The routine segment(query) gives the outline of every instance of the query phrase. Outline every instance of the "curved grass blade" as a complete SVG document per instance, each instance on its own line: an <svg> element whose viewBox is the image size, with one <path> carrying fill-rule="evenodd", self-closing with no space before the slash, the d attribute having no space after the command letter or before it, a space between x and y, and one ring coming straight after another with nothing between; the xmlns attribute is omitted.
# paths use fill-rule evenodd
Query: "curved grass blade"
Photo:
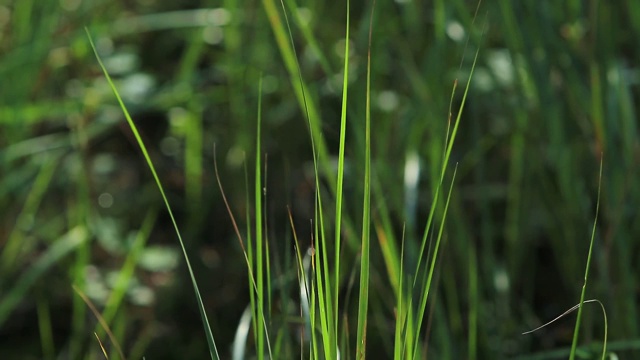
<svg viewBox="0 0 640 360"><path fill-rule="evenodd" d="M314 239L317 251L313 257L317 270L315 272L316 286L311 289L317 290L319 305L320 323L322 335L321 339L325 357L337 358L337 334L333 323L337 316L337 310L334 317L332 313L337 309L332 305L330 270L328 263L328 256L324 222L321 191L319 166L323 167L325 176L330 177L333 172L328 162L326 144L320 130L320 118L313 102L308 101L301 69L297 58L297 54L290 24L283 0L280 2L288 35L289 43L286 42L285 28L281 22L278 14L275 10L272 1L264 0L263 3L267 12L279 45L292 79L297 74L299 88L294 86L308 123L313 158L315 185L315 208ZM333 183L329 180L329 185L333 188Z"/></svg>
<svg viewBox="0 0 640 360"><path fill-rule="evenodd" d="M246 262L250 281L254 291L251 296L255 295L259 303L263 303L262 299L262 294L258 293L257 286L252 264L253 264L253 259L251 256L251 246L246 247L234 216L223 188L220 178L217 163L217 157L215 143L214 146L214 171L217 183L224 203L231 220L232 225ZM270 355L272 354L266 322L263 315L261 315L262 323L267 341L266 344ZM257 311L264 314L264 311L262 307L258 306ZM254 324L254 328L258 326Z"/></svg>
<svg viewBox="0 0 640 360"><path fill-rule="evenodd" d="M461 118L466 102L471 82L479 54L479 48L475 54L467 82L463 94L462 101L450 134L449 133L449 128L447 128L447 136L443 160L440 173L440 178L438 183L424 232L416 271L416 275L419 271L427 242L428 235L431 231L432 223L441 188L444 181L446 170L457 134ZM434 249L432 254L428 254L426 261L429 268L427 276L427 282L421 293L421 297L415 327L413 333L418 335L420 332L426 308L427 299L429 294L440 243L448 209L453 184L457 169L457 164L451 183L448 196L442 216L442 220ZM418 348L419 342L415 340L413 352L414 356L418 353ZM414 290L417 284L415 283L419 277L415 276L413 283ZM454 93L457 86L457 80L455 80L453 91Z"/></svg>
<svg viewBox="0 0 640 360"><path fill-rule="evenodd" d="M429 293L434 274L438 251L440 246L449 206L454 183L457 172L457 163L453 173L452 178L444 208L440 227L436 239L435 245L431 259L430 266L427 277L427 282L421 296L417 317L417 323L415 329L415 334L420 334L422 324L426 308ZM413 353L414 355L418 353L418 347L421 342L415 341Z"/></svg>
<svg viewBox="0 0 640 360"><path fill-rule="evenodd" d="M107 322L102 316L90 299L75 285L72 285L73 290L77 293L94 315L102 328L106 333L121 359L124 360L126 359L118 342L116 338L110 328ZM105 349L96 331L94 333L100 344L100 346L104 354L107 359L109 358Z"/></svg>
<svg viewBox="0 0 640 360"><path fill-rule="evenodd" d="M197 300L200 313L203 324L205 330L211 358L216 360L220 358L217 349L203 302L187 252L176 221L156 170L134 122L133 121L117 90L99 55L91 37L88 29L85 29L92 49L95 55L100 67L116 98L130 127L157 185L176 233L188 270Z"/></svg>
<svg viewBox="0 0 640 360"><path fill-rule="evenodd" d="M582 304L593 303L599 304L603 312L604 324L604 334L602 355L601 359L603 360L606 358L606 354L608 337L608 322L605 308L601 301L594 299L584 300ZM553 323L574 311L582 307L580 304L577 304L572 307L560 315L544 324L538 327L528 331L522 333L522 335L527 335L535 332ZM578 351L572 347L571 351L573 352Z"/></svg>
<svg viewBox="0 0 640 360"><path fill-rule="evenodd" d="M474 58L464 92L460 107L458 112L450 136L449 133L449 127L447 127L447 137L445 147L445 152L440 174L440 179L435 192L433 203L428 217L427 224L424 231L421 247L417 264L416 275L419 271L427 242L428 235L431 231L432 222L435 213L435 209L439 199L439 195L442 185L452 149L455 141L462 114L465 106L471 82L475 69L479 53L479 48L475 54ZM453 96L457 87L457 81L456 79L452 92L451 104L453 101ZM413 285L415 288L418 277L415 277ZM433 256L434 258L437 254L436 252Z"/></svg>

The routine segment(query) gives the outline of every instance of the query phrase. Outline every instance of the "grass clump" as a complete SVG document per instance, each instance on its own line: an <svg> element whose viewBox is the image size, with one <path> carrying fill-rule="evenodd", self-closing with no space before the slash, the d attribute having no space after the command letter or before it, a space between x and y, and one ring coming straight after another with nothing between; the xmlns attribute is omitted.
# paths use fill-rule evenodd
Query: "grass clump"
<svg viewBox="0 0 640 360"><path fill-rule="evenodd" d="M461 1L348 3L328 8L323 2L265 1L214 5L196 1L188 5L138 1L40 3L23 1L0 5L0 78L12 87L0 92L0 335L0 352L11 358L200 358L209 351L211 357L262 358L502 358L637 357L640 332L637 322L637 223L633 214L640 195L636 188L638 132L635 116L638 93L632 39L640 35L635 7L623 3L520 4L504 1L476 5ZM527 336L517 335L572 307L597 298L607 310L606 321L579 306L577 323L564 318ZM597 162L602 162L600 183L593 176ZM595 208L598 227L587 227ZM91 30L94 48L87 41L85 26ZM478 12L486 25L475 25Z"/></svg>

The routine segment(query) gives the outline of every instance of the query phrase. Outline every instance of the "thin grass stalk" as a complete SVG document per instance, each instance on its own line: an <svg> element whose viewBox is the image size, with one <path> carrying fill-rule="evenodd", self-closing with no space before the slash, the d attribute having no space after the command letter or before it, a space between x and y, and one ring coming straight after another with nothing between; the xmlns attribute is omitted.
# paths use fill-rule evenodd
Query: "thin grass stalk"
<svg viewBox="0 0 640 360"><path fill-rule="evenodd" d="M254 253L253 234L251 219L252 218L251 211L252 207L251 202L251 198L249 188L249 175L246 161L244 161L243 165L245 180L245 192L246 198L245 202L246 234L246 251L241 240L241 244L246 260L249 276L249 286L250 304L252 311L251 319L253 328L256 329L259 325L257 313L260 308L257 304L257 296L258 296L256 283L256 279L254 275L255 264L256 262ZM258 332L254 330L253 335L255 344L258 344ZM240 239L239 231L238 233L238 239ZM214 156L214 163L215 161L215 154Z"/></svg>
<svg viewBox="0 0 640 360"><path fill-rule="evenodd" d="M318 156L319 163L324 172L327 176L333 173L331 166L328 160L328 152L326 143L322 135L321 128L321 122L319 112L315 103L307 98L307 86L304 82L301 76L301 72L289 22L285 6L283 0L280 0L284 18L284 25L281 19L276 6L274 0L263 0L262 3L274 33L275 39L290 77L292 85L300 107L306 116L311 136L312 136L315 150ZM332 181L329 181L330 186L333 187Z"/></svg>
<svg viewBox="0 0 640 360"><path fill-rule="evenodd" d="M415 334L420 334L422 324L424 317L427 302L438 256L438 252L442 239L444 227L446 220L448 209L457 171L457 165L455 166L445 205L443 212L442 219L435 243L433 254L431 257L430 265L427 277L427 282L422 292L417 317L417 324L415 330ZM417 354L419 342L416 340L414 347L414 355Z"/></svg>
<svg viewBox="0 0 640 360"><path fill-rule="evenodd" d="M372 34L375 6L376 2L373 0L370 17L368 42L367 65L366 101L365 108L365 151L364 166L365 170L364 175L363 216L361 253L358 316L358 320L356 343L356 359L364 359L366 354L366 332L367 326L369 274L370 266L369 260L370 246L370 234L371 220L370 216L371 206L371 60Z"/></svg>
<svg viewBox="0 0 640 360"><path fill-rule="evenodd" d="M76 285L72 285L73 290L78 294L80 299L82 300L91 311L104 331L110 339L112 345L115 349L117 353L120 357L120 359L125 360L125 357L121 348L115 336L108 325L102 317L99 312L95 306L91 301ZM97 333L95 333L97 338L99 338Z"/></svg>
<svg viewBox="0 0 640 360"><path fill-rule="evenodd" d="M315 175L316 187L316 213L315 230L315 252L314 257L316 266L315 270L316 276L316 286L318 293L318 297L320 316L320 322L323 346L325 351L324 356L332 359L337 357L337 334L333 332L334 327L332 323L333 319L332 313L333 309L332 303L330 269L327 257L328 252L326 238L324 230L322 199L320 191L319 174L317 171Z"/></svg>
<svg viewBox="0 0 640 360"><path fill-rule="evenodd" d="M309 128L313 159L315 183L315 218L314 227L316 250L314 257L316 266L315 272L316 284L318 295L321 331L325 357L337 358L337 334L332 331L336 327L332 324L334 317L332 313L334 308L332 304L330 269L328 265L326 239L324 229L323 213L320 180L319 163L322 159L326 176L330 175L332 171L327 161L327 152L320 128L319 117L312 102L308 102L301 70L297 57L293 37L284 2L280 1L290 44L287 44L283 25L272 1L263 1L275 34L286 64L292 78L297 74L299 87L293 86L303 107Z"/></svg>
<svg viewBox="0 0 640 360"><path fill-rule="evenodd" d="M317 58L322 69L326 74L330 74L334 73L327 57L320 47L318 40L309 26L310 22L304 21L300 13L295 11L297 10L297 5L294 0L285 0L290 12L293 14L294 21L304 38L306 42Z"/></svg>
<svg viewBox="0 0 640 360"><path fill-rule="evenodd" d="M252 296L255 296L256 303L262 302L259 298L263 295L257 292L257 288L256 279L251 261L250 261L247 249L245 248L245 244L241 235L236 221L223 188L219 174L216 157L216 149L214 144L214 171L217 183L224 203L231 220L233 228L237 238L247 265L247 269L249 274L249 279L251 283L253 292L251 291ZM269 340L268 329L264 320L261 325L264 327L267 348L271 356L271 348ZM252 305L257 311L265 313L261 307ZM264 316L260 316L264 319Z"/></svg>
<svg viewBox="0 0 640 360"><path fill-rule="evenodd" d="M436 190L434 197L434 201L431 207L427 223L424 232L416 271L416 275L421 267L422 259L426 245L428 235L431 229L433 219L439 196L440 189L442 185L452 149L454 143L466 100L477 61L479 50L475 54L468 80L465 89L460 107L451 133L446 142L446 148L440 174L440 178ZM422 294L421 307L417 315L417 326L415 330L416 337L420 332L424 313L433 275L435 260L437 259L440 237L438 236L433 254L427 257L427 261L431 260L431 265L427 277L428 278L426 286L419 292ZM414 345L414 356L416 356L419 342L417 340ZM448 199L443 216L443 224L446 217L446 211L448 207ZM413 287L415 290L417 278L423 278L416 276L413 282ZM457 80L454 84L453 93L457 85Z"/></svg>
<svg viewBox="0 0 640 360"><path fill-rule="evenodd" d="M334 319L334 333L338 335L338 319L340 276L340 261L341 239L342 206L343 198L344 164L346 135L347 111L348 80L349 74L349 50L350 4L350 0L346 0L346 23L343 74L343 90L341 116L339 148L337 176L336 192L335 225L335 254L334 259L335 263L334 278L334 291L333 289L334 305L333 313Z"/></svg>
<svg viewBox="0 0 640 360"><path fill-rule="evenodd" d="M574 360L575 358L582 313L587 283L595 238L597 222L600 207L601 189L603 166L603 157L601 154L600 161L600 166L598 186L598 191L596 209L589 247L587 260L585 268L584 281L582 288L579 306L573 336L569 360ZM604 353L603 358L604 360Z"/></svg>
<svg viewBox="0 0 640 360"><path fill-rule="evenodd" d="M261 193L264 198L263 203L262 209L264 220L264 226L263 230L264 234L265 254L266 285L267 291L267 309L272 309L272 303L273 289L271 281L271 275L270 246L267 225L268 227L267 210L267 186L266 188L267 180L267 156L265 153L264 166L264 175L263 182L264 186ZM269 311L268 322L271 326L271 314Z"/></svg>
<svg viewBox="0 0 640 360"><path fill-rule="evenodd" d="M200 313L209 347L210 357L215 360L220 358L217 349L203 302L187 252L176 221L158 175L144 143L120 95L102 61L99 55L88 30L89 29L85 29L92 49L107 81L109 84L117 100L133 134L146 161L157 185L169 215L180 245L196 296Z"/></svg>
<svg viewBox="0 0 640 360"><path fill-rule="evenodd" d="M295 227L291 211L288 207L288 216L293 235L295 248L295 252L297 263L297 273L300 286L301 314L301 318L305 325L301 331L301 357L304 352L304 341L307 335L311 340L311 334L304 334L304 331L312 331L311 327L306 325L308 325L307 321L311 321L310 317L311 315L308 301L310 300L309 285L310 279L305 268L302 255L300 249L300 244ZM310 313L306 314L304 302L307 302L307 310ZM310 319L305 318L308 315Z"/></svg>
<svg viewBox="0 0 640 360"><path fill-rule="evenodd" d="M406 292L407 302L407 306L406 315L404 321L403 328L404 332L403 349L402 353L404 353L407 355L403 359L413 359L417 356L414 352L414 345L418 340L418 335L416 331L414 314L415 308L410 284L413 282L409 278L407 282L408 283Z"/></svg>
<svg viewBox="0 0 640 360"><path fill-rule="evenodd" d="M262 78L260 76L258 94L258 105L256 137L255 184L254 188L255 214L255 247L256 251L255 264L257 292L257 307L254 312L257 317L257 322L261 324L265 322L264 313L258 309L264 309L264 281L264 261L262 212L262 194L261 171L261 117L262 95ZM254 330L256 332L257 348L257 354L258 358L264 357L264 338L265 334L262 326L257 326Z"/></svg>
<svg viewBox="0 0 640 360"><path fill-rule="evenodd" d="M398 360L402 359L404 349L403 333L406 315L405 316L406 310L403 306L403 294L405 290L404 281L404 256L405 234L405 228L403 225L403 231L401 244L400 261L400 266L398 276L398 288L396 294L396 313L394 337L394 359Z"/></svg>

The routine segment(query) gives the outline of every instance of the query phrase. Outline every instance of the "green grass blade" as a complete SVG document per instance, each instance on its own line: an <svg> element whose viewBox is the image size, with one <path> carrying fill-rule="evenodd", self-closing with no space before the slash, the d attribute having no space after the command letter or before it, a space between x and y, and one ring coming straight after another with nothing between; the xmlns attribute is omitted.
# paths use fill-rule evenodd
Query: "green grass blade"
<svg viewBox="0 0 640 360"><path fill-rule="evenodd" d="M264 316L263 312L257 309L264 309L264 262L262 230L262 195L261 172L261 146L260 142L261 136L261 111L260 111L262 99L262 78L261 76L259 81L258 108L256 131L255 177L254 181L255 223L255 268L257 291L258 296L257 303L257 308L253 310L259 324L264 321ZM254 330L256 334L257 357L261 359L264 355L264 329L260 326L256 326Z"/></svg>
<svg viewBox="0 0 640 360"><path fill-rule="evenodd" d="M328 152L326 143L321 131L321 120L319 111L316 104L308 98L307 94L309 93L307 86L303 80L298 62L285 6L283 0L280 1L285 21L283 22L279 14L274 0L263 0L262 3L274 33L275 39L290 77L292 85L300 107L307 117L309 128L318 157L322 168L326 175L332 174L331 166L328 160Z"/></svg>
<svg viewBox="0 0 640 360"><path fill-rule="evenodd" d="M600 300L594 299L585 300L580 304L575 305L561 314L555 318L536 328L522 333L522 335L527 335L535 332L549 325L566 316L574 311L583 307L582 305L589 303L597 303L601 308L603 312L604 328L603 344L602 355L601 359L604 360L606 357L607 346L608 340L608 320L605 307ZM579 349L575 348L574 350L573 346L567 350L567 354L574 352L579 355Z"/></svg>
<svg viewBox="0 0 640 360"><path fill-rule="evenodd" d="M435 271L435 267L437 260L438 252L441 242L451 197L457 171L457 164L456 164L448 193L447 198L443 212L442 219L431 258L426 284L422 292L418 311L417 314L417 322L414 333L419 334L425 314L428 297L430 291L431 285ZM417 355L419 342L416 340L413 353Z"/></svg>
<svg viewBox="0 0 640 360"><path fill-rule="evenodd" d="M268 285L265 293L265 269L268 277L268 253L264 247L263 232L263 207L262 203L263 189L261 173L261 129L262 85L262 77L260 77L259 84L258 104L256 146L255 174L255 185L254 189L255 201L255 247L256 251L255 256L257 296L257 309L253 310L259 324L264 324L264 326L256 326L254 330L257 338L257 349L258 357L261 358L264 356L265 341L269 354L270 358L273 358L269 339L265 340L266 334L266 321L264 311L264 294L272 292Z"/></svg>
<svg viewBox="0 0 640 360"><path fill-rule="evenodd" d="M240 245L247 267L252 291L250 293L252 310L260 312L264 314L263 308L255 304L264 302L261 300L262 294L258 293L255 273L253 267L255 260L252 256L251 251L251 244L249 240L246 248L236 221L225 193L220 178L217 163L216 149L214 144L214 171L217 184L228 214L229 214L233 228ZM258 316L263 319L262 325L264 328L266 339L269 339L268 331L264 315ZM252 321L255 329L258 326L255 320L256 316L252 316ZM270 353L271 351L269 341L266 342ZM249 212L247 212L247 218L249 218ZM246 228L250 229L250 225Z"/></svg>
<svg viewBox="0 0 640 360"><path fill-rule="evenodd" d="M332 288L325 230L320 179L319 163L322 167L326 176L330 176L333 172L328 162L326 146L320 127L320 118L313 102L308 101L306 87L302 76L302 72L297 58L293 36L283 0L280 0L284 18L283 25L272 1L267 0L263 2L287 67L292 79L297 76L298 84L293 84L300 103L308 123L313 158L315 185L315 216L314 231L315 253L312 260L315 265L315 274L316 286L311 289L317 290L319 309L322 345L325 357L337 358L337 335L335 331L336 327L333 322L337 315L333 316L334 309L332 294ZM285 41L287 32L289 41ZM334 186L330 180L330 186Z"/></svg>
<svg viewBox="0 0 640 360"><path fill-rule="evenodd" d="M404 269L404 255L405 233L405 227L403 227L403 235L401 244L398 279L398 288L396 292L396 312L394 342L394 359L399 360L403 358L403 353L406 342L402 336L404 332L407 310L403 305L404 300L403 296L405 290L403 273Z"/></svg>
<svg viewBox="0 0 640 360"><path fill-rule="evenodd" d="M315 252L313 259L315 265L316 285L318 299L321 331L321 338L324 351L325 357L332 358L337 357L337 334L333 332L334 327L332 323L334 317L332 315L333 308L332 304L330 270L328 262L328 254L326 238L324 230L324 221L321 192L320 191L320 176L316 168L315 176L316 182L316 220L314 224L315 238Z"/></svg>
<svg viewBox="0 0 640 360"><path fill-rule="evenodd" d="M366 102L365 109L365 140L364 177L363 212L361 256L359 294L358 317L356 344L356 359L364 359L366 354L366 336L369 293L370 249L371 205L371 58L372 36L375 5L375 0L373 1L371 10L369 28L367 64Z"/></svg>
<svg viewBox="0 0 640 360"><path fill-rule="evenodd" d="M444 159L441 168L440 179L435 192L433 204L431 208L426 226L424 232L421 247L417 264L416 274L419 273L419 270L427 243L427 237L430 232L432 223L439 197L439 193L443 182L446 169L457 134L458 129L466 101L471 82L476 65L479 53L479 48L476 52L472 65L469 76L463 95L462 101L451 132L447 139ZM452 102L453 100L453 95L457 86L457 79L452 90ZM416 286L417 276L414 280L414 287Z"/></svg>
<svg viewBox="0 0 640 360"><path fill-rule="evenodd" d="M350 9L350 0L346 1L346 20L345 45L345 50L343 72L343 89L339 147L336 192L335 223L335 255L334 257L335 261L333 298L334 306L333 312L334 320L334 333L338 335L338 310L339 306L338 301L339 297L340 277L340 261L341 239L341 230L343 194L344 170L345 150L347 115L348 82L349 72L349 45Z"/></svg>
<svg viewBox="0 0 640 360"><path fill-rule="evenodd" d="M573 336L570 356L570 360L574 360L575 358L580 326L582 312L586 290L590 264L592 256L594 242L595 238L598 215L599 215L601 192L603 165L603 158L601 155L598 188L598 192L594 222L592 229L591 237L587 260L585 268L584 281L581 293L580 301ZM606 340L605 342L605 348L606 346Z"/></svg>
<svg viewBox="0 0 640 360"><path fill-rule="evenodd" d="M188 255L176 221L156 170L134 122L129 114L127 109L101 59L99 55L87 28L86 30L88 39L98 62L119 104L144 157L157 185L176 233L188 270L197 300L200 314L206 334L210 355L212 359L220 359L213 336L206 313L202 299Z"/></svg>

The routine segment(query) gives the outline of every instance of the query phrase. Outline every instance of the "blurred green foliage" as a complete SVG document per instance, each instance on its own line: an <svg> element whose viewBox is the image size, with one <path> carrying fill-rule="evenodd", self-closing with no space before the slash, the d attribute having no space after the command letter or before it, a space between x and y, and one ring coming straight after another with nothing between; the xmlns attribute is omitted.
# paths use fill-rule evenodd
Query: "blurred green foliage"
<svg viewBox="0 0 640 360"><path fill-rule="evenodd" d="M296 285L287 205L292 211L299 237L309 242L309 219L313 216L312 157L306 117L294 90L299 79L293 78L267 14L270 8L282 16L281 4L271 1L156 1L11 0L0 5L0 347L3 358L38 359L93 357L101 353L93 332L97 322L70 284L76 284L104 313L129 358L204 358L208 350L188 277L180 263L178 246L157 190L112 94L93 57L83 28L88 28L145 141L178 216L222 356L226 357L243 309L249 304L246 267L213 175L213 149L215 143L226 193L241 221L248 221L245 161L251 164L255 145L258 78L263 77L262 142L266 160L266 217L275 279L295 298ZM481 51L452 159L459 165L428 323L428 353L435 359L475 357L480 359L565 357L574 327L570 317L526 337L519 334L553 318L578 302L595 209L598 166L602 155L604 163L602 203L587 297L603 301L609 318L609 348L623 359L639 356L640 207L640 147L638 126L640 9L633 1L488 1L481 4L465 0L440 1L397 0L376 2L372 50L372 108L373 215L369 353L390 358L393 338L393 299L378 240L399 241L405 224L407 261L411 263L437 185L454 81L466 82L475 50ZM341 98L345 7L330 2L285 0L309 103L317 110L329 159L337 154ZM348 293L358 250L362 189L367 38L371 2L352 3L345 209L344 292ZM598 351L604 326L598 308L584 311L582 339L585 354ZM456 115L462 92L456 91L451 111ZM353 294L345 306L356 307Z"/></svg>

